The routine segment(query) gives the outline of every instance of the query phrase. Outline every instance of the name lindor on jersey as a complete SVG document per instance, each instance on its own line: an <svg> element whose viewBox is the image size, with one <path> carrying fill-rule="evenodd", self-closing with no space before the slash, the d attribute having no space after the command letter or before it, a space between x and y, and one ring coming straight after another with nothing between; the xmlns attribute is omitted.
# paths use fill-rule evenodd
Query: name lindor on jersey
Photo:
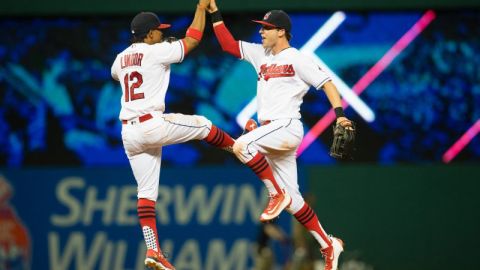
<svg viewBox="0 0 480 270"><path fill-rule="evenodd" d="M292 64L287 64L281 65L273 64L269 66L265 64L264 64L260 66L260 70L258 74L258 80L259 80L263 78L266 82L267 81L271 78L287 77L291 77L295 76L295 71Z"/></svg>
<svg viewBox="0 0 480 270"><path fill-rule="evenodd" d="M121 67L122 69L127 67L134 66L140 66L142 65L143 53L133 53L131 54L127 54L121 57L120 61Z"/></svg>

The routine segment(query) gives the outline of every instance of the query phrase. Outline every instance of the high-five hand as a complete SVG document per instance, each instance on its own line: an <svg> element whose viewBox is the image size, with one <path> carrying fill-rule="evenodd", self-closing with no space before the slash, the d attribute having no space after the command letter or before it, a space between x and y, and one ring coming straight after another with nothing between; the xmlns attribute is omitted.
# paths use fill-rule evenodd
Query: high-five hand
<svg viewBox="0 0 480 270"><path fill-rule="evenodd" d="M202 7L208 9L208 8L210 4L210 0L199 0L199 3L198 4Z"/></svg>
<svg viewBox="0 0 480 270"><path fill-rule="evenodd" d="M216 1L215 0L211 0L210 3L209 7L207 9L208 12L211 13L212 13L218 10L218 8L216 4Z"/></svg>

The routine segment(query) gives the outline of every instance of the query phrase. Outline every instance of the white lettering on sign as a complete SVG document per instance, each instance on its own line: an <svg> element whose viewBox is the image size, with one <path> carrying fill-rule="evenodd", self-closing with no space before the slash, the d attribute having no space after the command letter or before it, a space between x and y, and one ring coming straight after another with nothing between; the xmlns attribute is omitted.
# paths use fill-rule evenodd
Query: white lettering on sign
<svg viewBox="0 0 480 270"><path fill-rule="evenodd" d="M167 225L173 223L183 225L193 222L203 225L209 224L216 221L223 225L234 224L244 224L245 222L258 223L258 218L267 199L264 189L258 192L253 185L245 184L241 185L217 185L210 187L203 185L196 185L187 190L183 185L167 186L159 186L159 196L156 205L158 224ZM100 190L95 186L87 186L84 178L70 177L60 181L56 189L56 196L58 201L66 210L59 213L53 213L50 217L52 225L60 227L68 227L76 225L90 226L94 220L101 220L103 225L135 226L138 224L136 210L136 189L135 185L121 186L109 186L105 189Z"/></svg>
<svg viewBox="0 0 480 270"><path fill-rule="evenodd" d="M137 242L140 237L134 240L128 236L108 236L109 228L116 226L138 226L136 186L132 185L99 187L94 184L90 185L83 177L67 177L58 182L55 192L55 197L61 207L50 214L50 223L57 230L48 232L48 243L49 269L56 270L76 269L81 270L144 270L145 246L144 240ZM200 184L189 187L179 185L159 187L159 195L156 205L158 226L206 226L255 225L268 197L265 189L261 190L250 184L229 184L207 185ZM161 245L163 250L172 252L175 256L169 256L169 260L179 269L201 270L205 269L238 270L247 269L253 261L253 251L254 239L251 234L234 238L201 240L187 237L179 244L177 240L162 238Z"/></svg>
<svg viewBox="0 0 480 270"><path fill-rule="evenodd" d="M136 206L137 202L135 186L125 186L121 187L115 186L109 186L104 194L99 194L98 188L94 186L87 187L83 178L75 177L64 178L57 186L56 195L58 200L67 210L67 214L55 214L51 215L51 224L60 227L68 227L79 224L90 226L94 218L94 214L98 213L101 221L105 225L110 225L114 224L126 226L132 226L137 224Z"/></svg>
<svg viewBox="0 0 480 270"><path fill-rule="evenodd" d="M97 232L91 240L87 242L87 238L83 232L72 232L63 240L56 231L48 233L49 261L49 269L54 270L67 270L71 269L82 270L109 270L113 269L118 270L141 270L145 269L143 262L145 254L145 245L142 241L138 246L132 247L138 250L136 260L126 260L128 250L128 246L126 240L110 240L106 232ZM229 250L224 240L220 239L213 239L208 242L205 257L201 254L200 243L194 239L188 239L180 246L175 248L178 254L172 259L169 253L166 254L169 260L179 269L199 270L208 269L233 270L244 270L248 268L248 263L253 261L254 257L252 250L253 250L255 243L247 239L239 239L235 240ZM166 240L161 243L165 250L174 249L172 240Z"/></svg>

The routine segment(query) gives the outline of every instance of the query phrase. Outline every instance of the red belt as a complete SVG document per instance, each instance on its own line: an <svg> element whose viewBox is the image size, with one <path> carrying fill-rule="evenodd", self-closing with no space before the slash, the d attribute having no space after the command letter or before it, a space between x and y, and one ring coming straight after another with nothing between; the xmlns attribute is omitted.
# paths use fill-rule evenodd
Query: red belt
<svg viewBox="0 0 480 270"><path fill-rule="evenodd" d="M267 125L267 124L271 123L271 120L264 120L266 121L262 121L261 123L262 127L263 125Z"/></svg>
<svg viewBox="0 0 480 270"><path fill-rule="evenodd" d="M149 113L144 115L143 115L139 117L138 118L139 123L140 123L144 122L153 118L153 116ZM122 120L122 124L128 124L129 122L129 120Z"/></svg>

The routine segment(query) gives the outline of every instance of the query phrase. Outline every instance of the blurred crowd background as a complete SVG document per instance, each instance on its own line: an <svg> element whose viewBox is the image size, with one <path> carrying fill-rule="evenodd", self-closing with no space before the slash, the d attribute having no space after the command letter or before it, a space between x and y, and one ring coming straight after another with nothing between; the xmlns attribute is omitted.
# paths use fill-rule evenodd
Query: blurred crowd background
<svg viewBox="0 0 480 270"><path fill-rule="evenodd" d="M129 16L105 19L60 17L32 18L4 18L0 22L5 35L0 46L0 103L0 130L3 135L0 140L0 165L11 167L38 165L128 165L123 152L120 135L121 124L118 120L121 86L110 78L110 67L116 55L129 44ZM366 122L350 107L346 114L358 123L359 141L356 161L394 164L406 162L441 162L442 156L480 117L480 63L479 14L473 11L438 11L433 21L368 87L360 96L375 114L374 122ZM182 64L173 66L170 88L167 97L167 112L204 115L237 137L243 130L234 119L255 95L255 72L250 66L222 52L208 24L206 36L200 47L187 57ZM347 85L352 86L383 56L422 15L420 11L396 12L347 12L345 20L338 28L315 52ZM165 163L170 164L213 164L236 162L231 158L226 159L207 150L206 145L192 143L172 146L165 150ZM292 45L301 48L332 14L327 12L315 13L292 12L293 36ZM249 20L262 17L263 13L248 13L248 17L242 14L226 14L226 21L237 38L249 41L259 41L258 27ZM311 90L302 108L306 132L330 109L323 94ZM304 164L326 164L334 162L326 155L331 139L330 128L301 157ZM161 18L174 26L166 35L181 37L191 21L191 15L168 15ZM480 143L478 138L472 140L455 160L462 161L478 161L480 157Z"/></svg>

